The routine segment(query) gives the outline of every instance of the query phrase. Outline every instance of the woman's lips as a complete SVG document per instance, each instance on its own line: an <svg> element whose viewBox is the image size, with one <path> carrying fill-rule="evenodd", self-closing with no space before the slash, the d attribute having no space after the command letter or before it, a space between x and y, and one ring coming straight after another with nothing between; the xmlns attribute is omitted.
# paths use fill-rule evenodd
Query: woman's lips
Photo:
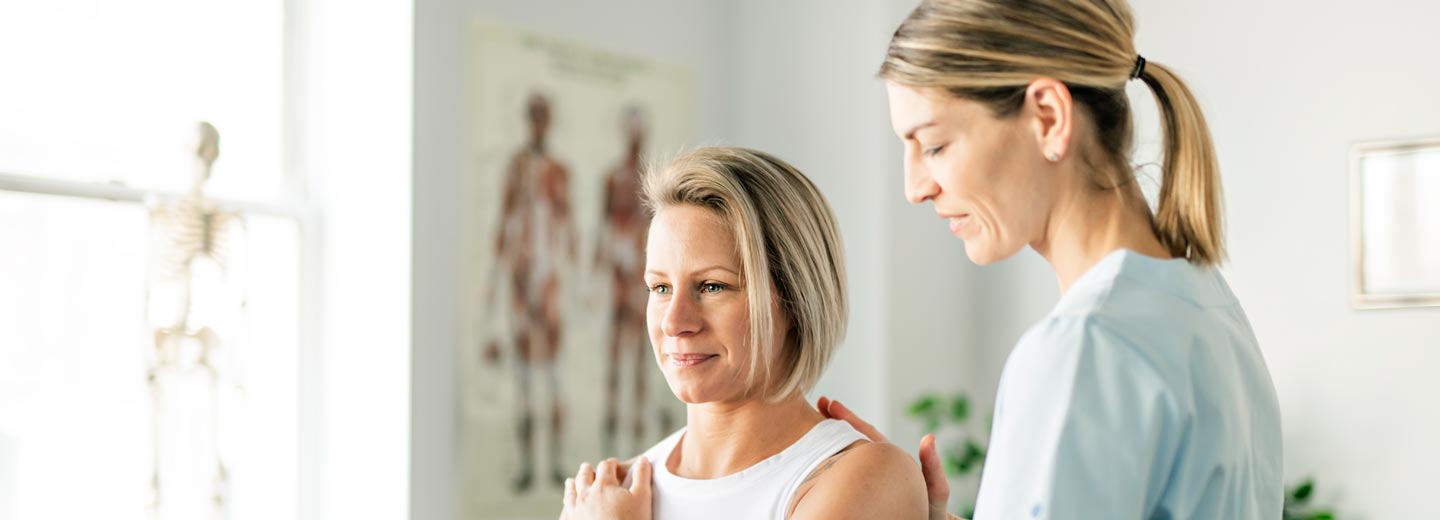
<svg viewBox="0 0 1440 520"><path fill-rule="evenodd" d="M719 356L714 354L670 354L668 357L670 364L675 367L681 368L694 367Z"/></svg>

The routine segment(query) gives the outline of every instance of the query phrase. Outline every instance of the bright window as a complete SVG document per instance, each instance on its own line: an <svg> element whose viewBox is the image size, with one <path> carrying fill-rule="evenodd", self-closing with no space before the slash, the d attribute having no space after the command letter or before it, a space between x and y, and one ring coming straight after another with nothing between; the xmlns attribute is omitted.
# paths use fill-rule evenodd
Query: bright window
<svg viewBox="0 0 1440 520"><path fill-rule="evenodd" d="M300 445L301 254L304 237L294 173L285 171L284 1L144 0L121 2L67 0L0 4L0 54L0 200L0 518L24 520L59 518L149 519L157 429L164 432L162 449L177 466L197 466L196 454L218 453L226 468L225 505L230 519L296 519L299 509ZM195 398L207 387L206 378L170 381L173 391L162 396L169 413L156 423L157 398L146 376L157 337L146 295L157 256L150 208L185 194L193 180L195 125L203 119L218 128L221 148L205 192L237 217L226 241L227 281L240 289L242 306L215 350L226 354L216 400ZM208 481L165 488L181 494L208 493ZM195 411L216 410L218 429L212 435Z"/></svg>
<svg viewBox="0 0 1440 520"><path fill-rule="evenodd" d="M195 121L206 120L220 128L224 156L216 165L212 195L266 200L280 196L287 183L281 165L283 66L283 0L129 0L122 2L87 0L49 0L0 2L0 68L6 80L0 82L0 172L126 185L132 187L175 191L188 188L190 151L186 149Z"/></svg>

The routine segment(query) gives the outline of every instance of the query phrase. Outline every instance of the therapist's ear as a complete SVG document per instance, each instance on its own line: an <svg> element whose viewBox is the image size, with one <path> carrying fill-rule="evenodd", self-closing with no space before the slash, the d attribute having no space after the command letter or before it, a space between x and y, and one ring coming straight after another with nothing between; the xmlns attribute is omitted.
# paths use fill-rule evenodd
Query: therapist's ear
<svg viewBox="0 0 1440 520"><path fill-rule="evenodd" d="M1029 120L1029 127L1036 140L1036 152L1049 162L1057 162L1065 157L1069 150L1074 118L1073 99L1068 88L1063 82L1050 78L1037 78L1027 88L1022 115Z"/></svg>

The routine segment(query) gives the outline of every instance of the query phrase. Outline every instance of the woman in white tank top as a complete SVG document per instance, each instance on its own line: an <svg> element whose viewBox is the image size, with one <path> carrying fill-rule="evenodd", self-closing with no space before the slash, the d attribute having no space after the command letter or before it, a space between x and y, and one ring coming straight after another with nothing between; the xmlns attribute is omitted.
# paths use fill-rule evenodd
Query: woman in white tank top
<svg viewBox="0 0 1440 520"><path fill-rule="evenodd" d="M822 373L843 334L847 316L844 269L838 224L823 196L813 184L791 166L767 154L744 149L711 147L685 153L663 170L647 173L642 191L653 214L646 253L647 322L655 357L673 393L687 405L687 426L648 450L623 477L614 458L593 467L586 463L566 486L562 520L620 518L631 520L926 518L927 498L919 467L901 450L887 443L872 443L845 422L827 419L803 398Z"/></svg>

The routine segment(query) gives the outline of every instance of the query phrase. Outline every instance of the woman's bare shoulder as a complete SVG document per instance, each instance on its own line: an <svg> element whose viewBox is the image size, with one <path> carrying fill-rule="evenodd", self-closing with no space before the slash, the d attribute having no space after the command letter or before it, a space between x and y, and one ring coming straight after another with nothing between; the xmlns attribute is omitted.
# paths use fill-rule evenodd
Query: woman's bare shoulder
<svg viewBox="0 0 1440 520"><path fill-rule="evenodd" d="M870 518L923 519L927 517L928 505L924 481L918 464L905 452L894 444L859 441L820 464L797 489L789 517L794 520L817 518L835 519L852 518Z"/></svg>

